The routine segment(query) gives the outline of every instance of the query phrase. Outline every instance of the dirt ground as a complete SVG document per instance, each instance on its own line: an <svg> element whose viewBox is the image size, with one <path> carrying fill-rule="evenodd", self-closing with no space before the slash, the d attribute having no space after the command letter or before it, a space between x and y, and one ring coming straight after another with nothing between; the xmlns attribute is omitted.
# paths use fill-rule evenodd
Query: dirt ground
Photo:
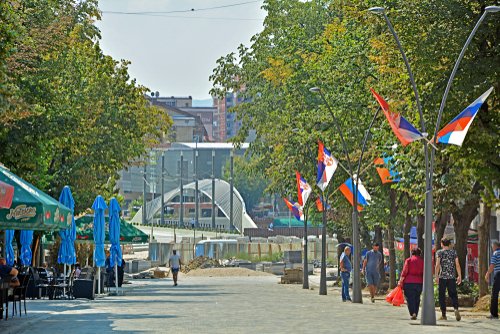
<svg viewBox="0 0 500 334"><path fill-rule="evenodd" d="M222 277L243 276L275 276L269 273L251 270L250 269L234 267L228 267L226 268L215 268L197 269L193 270L186 274L186 276L191 277Z"/></svg>

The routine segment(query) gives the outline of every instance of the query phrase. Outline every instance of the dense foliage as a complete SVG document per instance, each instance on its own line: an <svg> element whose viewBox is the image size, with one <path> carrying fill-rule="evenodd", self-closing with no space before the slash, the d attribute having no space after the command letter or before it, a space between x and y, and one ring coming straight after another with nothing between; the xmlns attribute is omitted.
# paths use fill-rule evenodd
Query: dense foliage
<svg viewBox="0 0 500 334"><path fill-rule="evenodd" d="M70 185L76 198L77 211L89 207L97 194L109 196L114 192L116 172L139 156L158 141L171 125L171 120L158 109L149 106L144 96L146 89L128 76L128 62L124 60L118 61L104 54L99 45L100 33L94 22L100 18L96 0L85 1L65 0L25 0L19 1L2 1L0 12L0 161L14 172L56 198L64 185Z"/></svg>

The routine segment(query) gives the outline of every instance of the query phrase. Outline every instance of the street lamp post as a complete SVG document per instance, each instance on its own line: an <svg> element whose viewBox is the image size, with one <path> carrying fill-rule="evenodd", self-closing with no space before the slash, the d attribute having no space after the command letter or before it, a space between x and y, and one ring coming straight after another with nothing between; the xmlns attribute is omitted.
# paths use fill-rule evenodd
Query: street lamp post
<svg viewBox="0 0 500 334"><path fill-rule="evenodd" d="M425 167L426 182L425 205L424 257L424 274L423 295L422 314L421 323L424 325L436 325L436 320L433 284L432 263L432 223L433 201L433 182L434 160L437 140L437 136L445 103L454 77L458 68L460 62L467 48L481 23L489 12L499 12L500 6L488 6L476 24L463 47L450 76L442 99L438 114L434 135L434 145L432 145L430 159L429 156L429 148L426 140L424 143ZM383 7L374 7L369 9L370 12L383 15L387 25L393 36L404 61L410 80L415 97L420 118L422 133L425 137L427 136L423 114L417 88L412 71L397 34L394 29Z"/></svg>
<svg viewBox="0 0 500 334"><path fill-rule="evenodd" d="M357 166L357 174L354 174L353 169L346 142L345 142L342 130L334 113L331 107L327 101L324 95L319 87L314 87L309 90L314 93L319 93L323 101L330 113L333 119L338 132L340 136L343 149L348 165L348 169L353 185L353 201L352 224L352 242L354 247L353 262L353 296L352 301L355 303L362 303L361 283L360 272L360 241L358 215L359 217L357 196L359 183L359 174L363 156L366 149L366 144L370 137L370 131L379 113L380 108L378 108L371 121L368 128L365 133L363 141L361 154ZM323 209L326 210L325 200L324 198Z"/></svg>

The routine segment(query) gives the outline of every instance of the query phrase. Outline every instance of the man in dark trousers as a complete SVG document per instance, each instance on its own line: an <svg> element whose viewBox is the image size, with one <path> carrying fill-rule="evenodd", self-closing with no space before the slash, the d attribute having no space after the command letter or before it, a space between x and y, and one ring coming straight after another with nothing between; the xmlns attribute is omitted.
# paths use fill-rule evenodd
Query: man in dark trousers
<svg viewBox="0 0 500 334"><path fill-rule="evenodd" d="M485 280L489 283L491 273L494 273L490 307L490 313L489 319L498 319L498 300L500 289L500 241L493 241L492 244L493 254L492 254L489 268L485 276Z"/></svg>

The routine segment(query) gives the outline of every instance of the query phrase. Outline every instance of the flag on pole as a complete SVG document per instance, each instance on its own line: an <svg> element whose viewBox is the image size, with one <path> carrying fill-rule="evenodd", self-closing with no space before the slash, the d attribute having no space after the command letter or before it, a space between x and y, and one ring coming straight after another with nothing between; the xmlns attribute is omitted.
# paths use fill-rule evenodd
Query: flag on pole
<svg viewBox="0 0 500 334"><path fill-rule="evenodd" d="M322 212L324 208L323 207L322 197L320 194L316 200L317 211ZM327 210L331 208L331 207L327 202L326 208L327 206Z"/></svg>
<svg viewBox="0 0 500 334"><path fill-rule="evenodd" d="M452 144L457 145L461 147L469 128L473 121L478 111L481 106L485 101L493 90L493 87L492 87L484 93L464 110L440 131L438 132L437 137L437 142L445 144Z"/></svg>
<svg viewBox="0 0 500 334"><path fill-rule="evenodd" d="M368 205L371 198L364 186L362 184L360 179L358 183L357 195L358 211L362 210L364 206ZM351 178L350 178L344 182L339 188L339 189L349 202L353 205L353 201L354 197L353 195L354 191L354 185Z"/></svg>
<svg viewBox="0 0 500 334"><path fill-rule="evenodd" d="M324 144L320 141L318 141L318 153L317 176L317 184L321 191L324 191L333 175L338 165L338 162L324 146Z"/></svg>
<svg viewBox="0 0 500 334"><path fill-rule="evenodd" d="M406 146L410 143L416 140L422 139L423 135L410 123L402 116L398 113L391 112L388 103L379 95L372 89L370 89L375 98L378 102L382 109L394 133L400 141L403 146Z"/></svg>
<svg viewBox="0 0 500 334"><path fill-rule="evenodd" d="M286 198L282 198L285 202L290 211L292 212L296 219L300 221L304 221L303 211L302 210L298 204L294 202L293 203L286 199Z"/></svg>
<svg viewBox="0 0 500 334"><path fill-rule="evenodd" d="M305 179L302 177L298 171L296 171L296 176L298 195L298 202L301 207L304 207L306 203L308 198L310 195L312 191L312 189Z"/></svg>
<svg viewBox="0 0 500 334"><path fill-rule="evenodd" d="M378 173L380 177L383 184L390 183L395 183L400 181L400 174L392 168L392 164L391 162L394 158L389 156L389 157L380 158L375 159L374 163L376 166L377 173Z"/></svg>

